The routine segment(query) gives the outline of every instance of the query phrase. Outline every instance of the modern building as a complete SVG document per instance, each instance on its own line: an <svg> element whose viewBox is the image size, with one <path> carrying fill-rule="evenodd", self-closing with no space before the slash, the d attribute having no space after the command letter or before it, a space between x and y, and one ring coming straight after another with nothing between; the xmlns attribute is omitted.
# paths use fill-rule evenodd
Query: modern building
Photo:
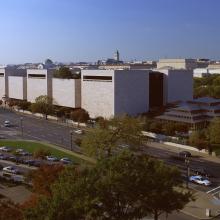
<svg viewBox="0 0 220 220"><path fill-rule="evenodd" d="M35 102L35 99L40 96L42 95L46 95L50 97L52 97L52 79L54 70L52 69L28 69L27 72L27 101L31 102Z"/></svg>
<svg viewBox="0 0 220 220"><path fill-rule="evenodd" d="M54 105L63 106L73 108L80 108L81 106L81 79L67 79L53 78L52 81L52 93L53 101Z"/></svg>
<svg viewBox="0 0 220 220"><path fill-rule="evenodd" d="M163 104L165 105L168 103L170 103L178 101L183 101L192 100L193 98L193 74L192 70L180 69L164 68L166 69L158 69L154 70L154 72L161 73L163 73Z"/></svg>
<svg viewBox="0 0 220 220"><path fill-rule="evenodd" d="M193 59L160 59L157 63L157 67L158 69L163 68L172 67L170 68L177 69L183 69L192 70L196 68L197 68L197 60Z"/></svg>
<svg viewBox="0 0 220 220"><path fill-rule="evenodd" d="M196 129L200 129L206 127L210 122L213 118L220 117L220 99L216 99L208 97L203 97L205 98L200 98L185 102L178 103L176 107L168 109L163 115L156 117L158 119L162 121L169 122L180 122L186 124L188 124L190 128Z"/></svg>
<svg viewBox="0 0 220 220"><path fill-rule="evenodd" d="M193 75L192 71L186 70L160 69L162 70L82 70L82 108L87 110L92 118L100 116L107 118L124 114L135 115L146 112L152 109L159 108L169 103L180 101L193 100Z"/></svg>
<svg viewBox="0 0 220 220"><path fill-rule="evenodd" d="M117 116L125 114L134 115L145 112L149 111L149 71L137 70L130 71L128 70L83 70L82 73L81 83L82 89L82 108L88 111L91 117L94 118L100 116L105 118L109 118L113 116Z"/></svg>

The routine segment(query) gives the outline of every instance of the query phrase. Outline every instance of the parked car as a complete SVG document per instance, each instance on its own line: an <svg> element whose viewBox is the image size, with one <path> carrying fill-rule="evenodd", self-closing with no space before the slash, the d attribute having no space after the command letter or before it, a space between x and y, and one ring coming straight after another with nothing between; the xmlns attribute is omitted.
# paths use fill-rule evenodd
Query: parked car
<svg viewBox="0 0 220 220"><path fill-rule="evenodd" d="M73 161L68 158L61 158L60 161L61 162L65 164L71 164L72 162Z"/></svg>
<svg viewBox="0 0 220 220"><path fill-rule="evenodd" d="M201 176L192 176L188 179L192 182L198 184L207 186L211 185L211 183L208 179Z"/></svg>
<svg viewBox="0 0 220 220"><path fill-rule="evenodd" d="M0 154L0 160L7 160L8 158L8 156L3 154Z"/></svg>
<svg viewBox="0 0 220 220"><path fill-rule="evenodd" d="M35 164L35 160L30 160L32 159L28 160L24 160L23 163L29 165L30 166L34 166Z"/></svg>
<svg viewBox="0 0 220 220"><path fill-rule="evenodd" d="M19 172L20 171L16 168L12 166L6 166L8 167L4 167L3 170L5 172L11 173L14 174L18 174Z"/></svg>
<svg viewBox="0 0 220 220"><path fill-rule="evenodd" d="M18 154L21 156L31 156L33 154L26 151L23 151Z"/></svg>
<svg viewBox="0 0 220 220"><path fill-rule="evenodd" d="M11 148L6 146L2 146L1 148L0 146L0 150L4 152L9 152L13 150Z"/></svg>
<svg viewBox="0 0 220 220"><path fill-rule="evenodd" d="M179 156L181 157L188 158L186 157L191 157L192 156L190 152L186 151L181 151L180 153L179 151Z"/></svg>
<svg viewBox="0 0 220 220"><path fill-rule="evenodd" d="M74 133L79 134L79 135L83 134L83 130L79 129L75 130L74 129Z"/></svg>
<svg viewBox="0 0 220 220"><path fill-rule="evenodd" d="M10 121L6 120L4 123L4 127L10 127L11 125Z"/></svg>
<svg viewBox="0 0 220 220"><path fill-rule="evenodd" d="M57 158L53 156L46 156L46 159L49 161L58 161L58 158Z"/></svg>
<svg viewBox="0 0 220 220"><path fill-rule="evenodd" d="M17 148L15 152L18 153L23 152L25 150L21 148L18 149Z"/></svg>

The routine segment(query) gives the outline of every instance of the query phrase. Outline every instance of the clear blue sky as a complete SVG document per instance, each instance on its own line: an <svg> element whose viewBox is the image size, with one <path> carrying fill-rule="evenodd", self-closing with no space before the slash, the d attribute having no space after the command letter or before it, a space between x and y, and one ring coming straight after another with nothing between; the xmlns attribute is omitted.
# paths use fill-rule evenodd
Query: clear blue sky
<svg viewBox="0 0 220 220"><path fill-rule="evenodd" d="M119 49L124 60L139 59L155 59L167 57L204 57L216 59L220 59L220 0L0 0L0 64L11 63L34 62L42 61L48 57L55 61L95 61L99 59L110 57L116 49Z"/></svg>

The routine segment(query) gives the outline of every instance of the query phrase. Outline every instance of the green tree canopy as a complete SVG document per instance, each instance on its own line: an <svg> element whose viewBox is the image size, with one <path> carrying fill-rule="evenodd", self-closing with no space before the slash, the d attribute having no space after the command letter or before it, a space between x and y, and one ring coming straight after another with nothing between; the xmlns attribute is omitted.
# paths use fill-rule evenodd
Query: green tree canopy
<svg viewBox="0 0 220 220"><path fill-rule="evenodd" d="M151 215L157 220L162 213L170 213L175 210L179 210L183 208L186 203L192 199L192 194L179 188L182 184L180 172L175 168L168 167L158 160L151 159L143 155L135 155L124 151L122 154L98 162L94 168L88 169L81 171L72 168L68 168L60 177L56 183L52 186L52 196L41 198L37 206L26 211L26 215L27 219L45 219L52 220L75 219L81 220L86 219L109 220L128 220L139 219Z"/></svg>
<svg viewBox="0 0 220 220"><path fill-rule="evenodd" d="M82 141L82 147L88 155L94 156L99 158L112 156L119 148L119 146L127 146L131 149L135 150L140 148L143 139L142 130L142 125L138 119L132 118L125 116L126 117L114 118L108 121L103 119L100 124L95 128L89 131L85 136Z"/></svg>
<svg viewBox="0 0 220 220"><path fill-rule="evenodd" d="M47 120L47 115L51 114L51 112L52 114L54 109L53 106L53 102L52 98L48 96L42 96L44 95L40 96L35 99L35 103L32 103L31 108L32 111L36 113L40 113L45 115L45 116Z"/></svg>
<svg viewBox="0 0 220 220"><path fill-rule="evenodd" d="M55 73L54 72L54 76L55 78L70 79L75 79L80 78L81 75L80 74L72 73L70 69L66 67L60 67L58 71L57 69Z"/></svg>
<svg viewBox="0 0 220 220"><path fill-rule="evenodd" d="M208 132L210 140L211 143L214 144L220 144L220 118L217 118L213 120L210 124L208 128Z"/></svg>

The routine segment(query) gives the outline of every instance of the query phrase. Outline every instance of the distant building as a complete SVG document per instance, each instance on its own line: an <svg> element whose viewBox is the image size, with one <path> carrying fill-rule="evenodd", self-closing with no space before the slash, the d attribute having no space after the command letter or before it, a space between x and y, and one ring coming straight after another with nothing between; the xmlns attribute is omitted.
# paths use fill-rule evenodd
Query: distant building
<svg viewBox="0 0 220 220"><path fill-rule="evenodd" d="M162 121L169 122L180 122L186 124L187 124L193 129L200 129L206 127L207 125L213 118L220 117L220 99L216 99L208 97L203 97L205 98L200 98L185 102L183 102L179 103L176 107L168 109L163 115L156 117L158 119Z"/></svg>
<svg viewBox="0 0 220 220"><path fill-rule="evenodd" d="M118 62L120 61L120 55L118 49L114 54L114 60Z"/></svg>
<svg viewBox="0 0 220 220"><path fill-rule="evenodd" d="M197 68L197 61L194 59L160 59L157 64L157 68L159 69L161 68L165 68L170 67L174 69L183 69L192 70L196 68Z"/></svg>

